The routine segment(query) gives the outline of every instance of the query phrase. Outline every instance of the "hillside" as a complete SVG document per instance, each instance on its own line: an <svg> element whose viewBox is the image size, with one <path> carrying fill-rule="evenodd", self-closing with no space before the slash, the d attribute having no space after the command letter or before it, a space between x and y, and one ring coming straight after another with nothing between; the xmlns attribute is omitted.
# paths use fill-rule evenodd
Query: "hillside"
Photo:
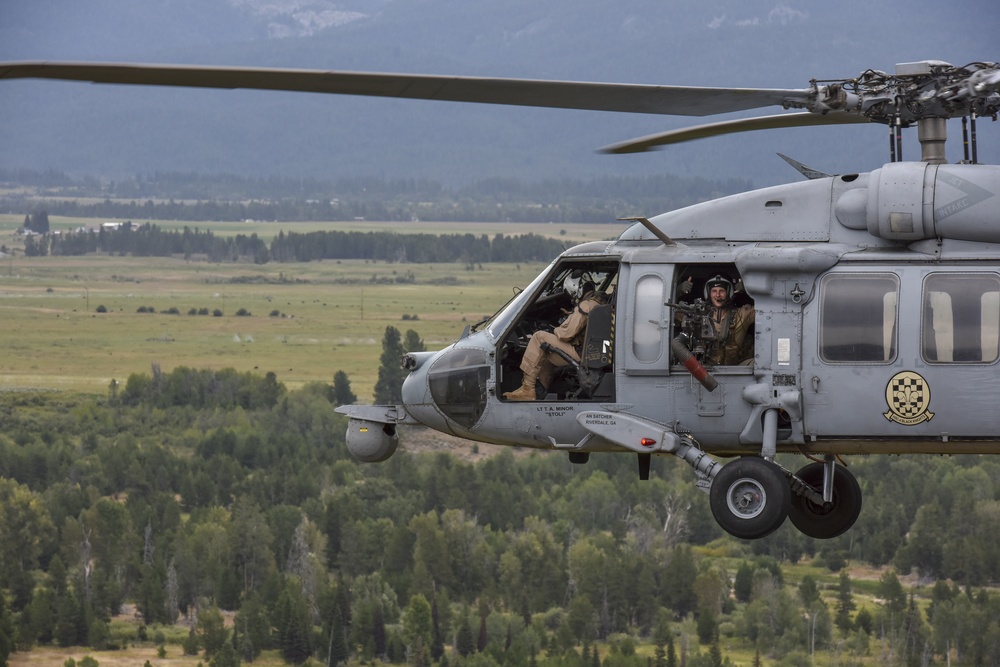
<svg viewBox="0 0 1000 667"><path fill-rule="evenodd" d="M319 0L265 3L253 0L166 1L143 3L141 11L125 0L50 0L0 7L0 60L49 59L124 60L341 69L705 85L805 87L809 79L851 76L869 67L892 70L895 63L936 57L958 63L998 57L990 51L1000 19L988 2L970 0L944 5L926 0L908 4L906 12L856 0L829 5L801 1L785 3L610 1L589 3L585 13L572 1L500 0L473 8L447 0L357 0L335 3ZM348 175L431 178L453 185L491 177L552 178L645 173L740 178L751 175L757 186L795 178L774 153L780 151L826 171L846 172L876 168L886 160L883 128L796 130L714 139L651 155L614 157L593 154L595 147L685 124L676 119L613 114L251 92L126 89L65 83L11 82L3 83L0 168L50 169L111 177L165 171L333 178ZM1000 138L984 126L980 156L985 161L998 161ZM916 137L908 137L909 155L916 155Z"/></svg>

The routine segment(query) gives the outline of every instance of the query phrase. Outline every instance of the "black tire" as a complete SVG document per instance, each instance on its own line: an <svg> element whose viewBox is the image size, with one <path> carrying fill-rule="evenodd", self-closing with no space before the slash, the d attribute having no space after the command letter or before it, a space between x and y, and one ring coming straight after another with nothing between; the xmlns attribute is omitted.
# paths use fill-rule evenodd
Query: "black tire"
<svg viewBox="0 0 1000 667"><path fill-rule="evenodd" d="M710 490L710 503L713 515L720 527L733 536L743 539L757 539L769 535L780 527L788 515L791 499L791 490L784 474L778 466L761 458L751 457L742 457L723 466L713 480Z"/></svg>
<svg viewBox="0 0 1000 667"><path fill-rule="evenodd" d="M794 526L805 535L819 539L829 539L839 536L851 528L859 516L862 508L862 491L855 477L847 468L839 466L834 474L833 495L832 502L827 505L819 505L798 494L793 494L789 515ZM811 463L795 473L803 481L821 492L823 485L823 463Z"/></svg>

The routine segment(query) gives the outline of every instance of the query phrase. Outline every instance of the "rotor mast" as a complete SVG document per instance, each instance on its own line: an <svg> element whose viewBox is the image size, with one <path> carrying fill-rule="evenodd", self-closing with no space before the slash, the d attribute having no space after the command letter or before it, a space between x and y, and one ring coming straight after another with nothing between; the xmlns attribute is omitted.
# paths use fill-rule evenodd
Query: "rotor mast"
<svg viewBox="0 0 1000 667"><path fill-rule="evenodd" d="M945 147L947 130L946 125L946 118L933 118L923 118L917 121L918 140L921 147L921 161L933 164L946 164Z"/></svg>

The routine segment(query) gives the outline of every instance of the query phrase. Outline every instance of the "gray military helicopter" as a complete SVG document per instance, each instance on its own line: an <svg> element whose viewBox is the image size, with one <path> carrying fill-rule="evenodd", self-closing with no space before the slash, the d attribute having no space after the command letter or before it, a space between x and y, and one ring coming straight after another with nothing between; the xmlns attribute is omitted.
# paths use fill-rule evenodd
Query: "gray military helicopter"
<svg viewBox="0 0 1000 667"><path fill-rule="evenodd" d="M573 463L585 463L593 452L625 452L637 455L640 478L648 478L652 455L679 457L692 467L721 527L738 538L764 538L789 518L798 530L815 538L832 538L851 528L862 510L861 488L841 457L852 454L1000 453L1000 422L991 408L1000 356L1000 167L977 164L976 118L1000 113L1000 65L980 62L958 67L937 60L898 64L894 74L869 69L855 78L812 82L804 89L731 89L297 70L47 62L0 64L0 78L48 78L124 84L267 89L643 113L700 116L772 106L803 111L713 124L645 137L603 149L609 152L636 152L698 138L759 129L874 122L888 125L891 162L869 173L826 175L789 160L808 180L747 192L634 221L615 241L586 243L567 250L506 305L441 351L406 354L402 405L346 406L348 448L362 462L384 461L397 450L399 425L422 425L475 441L565 451ZM582 290L603 295L571 352L546 351L557 365L543 387L526 379L521 364L534 332L556 328ZM946 122L961 117L966 156L958 165L945 163ZM901 131L916 124L922 160L902 161ZM775 463L776 453L799 453L809 461L795 473ZM511 400L523 384L537 392L525 400Z"/></svg>

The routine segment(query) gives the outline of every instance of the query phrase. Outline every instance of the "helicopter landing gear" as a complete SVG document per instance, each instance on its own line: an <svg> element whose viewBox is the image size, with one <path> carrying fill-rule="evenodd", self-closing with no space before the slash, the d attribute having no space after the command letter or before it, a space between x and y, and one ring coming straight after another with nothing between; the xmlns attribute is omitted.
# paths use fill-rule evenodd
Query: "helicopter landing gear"
<svg viewBox="0 0 1000 667"><path fill-rule="evenodd" d="M742 457L723 466L714 477L709 492L711 510L718 524L727 532L738 538L753 539L765 537L779 528L788 515L791 502L791 489L787 479L779 466L762 458Z"/></svg>
<svg viewBox="0 0 1000 667"><path fill-rule="evenodd" d="M832 501L820 504L809 498L813 494L796 493L792 496L789 517L796 528L807 536L820 539L827 539L839 536L852 527L860 514L862 506L862 494L860 486L853 474L843 466L838 467L834 476L832 460L826 464L818 462L807 465L796 473L798 480L820 491L821 499L827 475L832 476Z"/></svg>

